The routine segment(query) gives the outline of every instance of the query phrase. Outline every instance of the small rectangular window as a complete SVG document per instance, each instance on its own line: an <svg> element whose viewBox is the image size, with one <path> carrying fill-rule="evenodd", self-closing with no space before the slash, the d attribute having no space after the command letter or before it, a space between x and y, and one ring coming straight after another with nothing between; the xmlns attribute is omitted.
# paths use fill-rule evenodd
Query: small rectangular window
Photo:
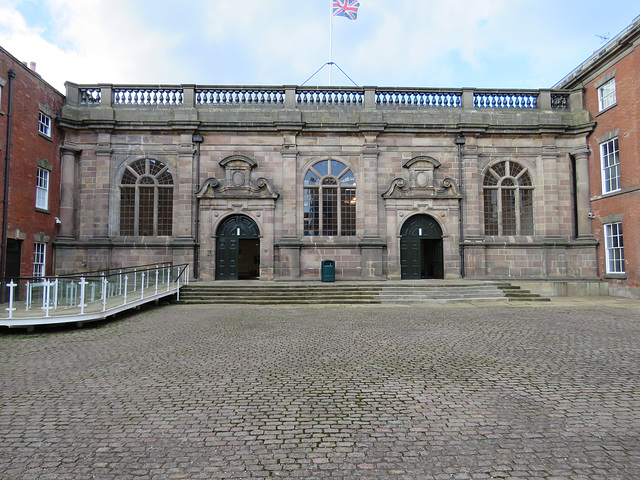
<svg viewBox="0 0 640 480"><path fill-rule="evenodd" d="M36 242L34 246L33 277L39 278L45 276L46 247L46 243L42 243Z"/></svg>
<svg viewBox="0 0 640 480"><path fill-rule="evenodd" d="M598 88L598 94L599 112L615 104L616 102L616 87L615 78L613 78Z"/></svg>
<svg viewBox="0 0 640 480"><path fill-rule="evenodd" d="M45 169L38 167L37 172L36 195L36 208L46 210L48 210L49 184L49 171Z"/></svg>
<svg viewBox="0 0 640 480"><path fill-rule="evenodd" d="M51 118L41 112L39 114L39 122L38 129L39 133L40 133L48 137L51 137Z"/></svg>
<svg viewBox="0 0 640 480"><path fill-rule="evenodd" d="M602 193L608 193L620 190L620 169L619 156L618 139L615 138L600 145L600 149L602 170L601 174L602 180Z"/></svg>
<svg viewBox="0 0 640 480"><path fill-rule="evenodd" d="M622 223L613 223L604 225L606 273L610 273L621 274L625 273L623 243Z"/></svg>

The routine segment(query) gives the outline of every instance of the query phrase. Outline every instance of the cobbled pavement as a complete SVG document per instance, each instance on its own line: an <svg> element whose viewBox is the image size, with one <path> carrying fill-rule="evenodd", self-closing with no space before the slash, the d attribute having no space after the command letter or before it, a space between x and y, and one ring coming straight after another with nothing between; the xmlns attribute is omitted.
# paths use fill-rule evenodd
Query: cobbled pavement
<svg viewBox="0 0 640 480"><path fill-rule="evenodd" d="M456 480L481 479L611 480L640 478L640 302L579 300L543 305L480 304L346 307L165 306L153 308L88 327L25 331L0 330L0 479L247 479L251 478Z"/></svg>

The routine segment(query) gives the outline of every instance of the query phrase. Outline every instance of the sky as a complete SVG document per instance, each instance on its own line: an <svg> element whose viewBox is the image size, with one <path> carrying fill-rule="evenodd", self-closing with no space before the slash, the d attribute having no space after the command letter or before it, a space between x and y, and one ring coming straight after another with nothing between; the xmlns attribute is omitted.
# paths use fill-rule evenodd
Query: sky
<svg viewBox="0 0 640 480"><path fill-rule="evenodd" d="M333 67L331 85L455 88L550 88L604 44L606 39L625 29L640 13L639 0L493 0L360 0L357 20L330 16L332 0L0 0L0 45L23 62L35 62L38 73L63 94L66 80L77 84L232 85L297 85L320 86L329 85L329 67L324 65L332 59L348 76Z"/></svg>

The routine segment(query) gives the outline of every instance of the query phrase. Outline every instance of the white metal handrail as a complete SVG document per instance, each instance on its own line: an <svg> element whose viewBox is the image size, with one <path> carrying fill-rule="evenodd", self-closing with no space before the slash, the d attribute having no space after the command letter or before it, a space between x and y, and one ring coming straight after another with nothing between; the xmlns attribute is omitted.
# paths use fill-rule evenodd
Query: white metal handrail
<svg viewBox="0 0 640 480"><path fill-rule="evenodd" d="M7 282L2 282L4 313L0 309L0 326L18 326L89 321L104 318L120 311L170 295L177 294L181 285L187 284L189 280L189 265L159 264L155 266L135 267L105 272L36 278L7 279Z"/></svg>

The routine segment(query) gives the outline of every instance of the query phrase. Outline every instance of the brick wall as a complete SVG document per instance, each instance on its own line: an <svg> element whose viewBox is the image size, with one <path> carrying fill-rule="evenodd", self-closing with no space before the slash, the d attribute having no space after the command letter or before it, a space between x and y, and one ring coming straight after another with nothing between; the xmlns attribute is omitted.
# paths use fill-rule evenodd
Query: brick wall
<svg viewBox="0 0 640 480"><path fill-rule="evenodd" d="M60 146L63 134L56 124L56 118L64 102L64 96L41 79L38 75L0 47L0 78L8 83L3 87L0 108L0 166L2 178L0 185L0 195L4 195L4 178L7 141L7 111L9 102L8 73L11 69L16 75L13 82L12 105L12 117L9 184L9 202L7 227L8 237L21 241L21 276L31 276L33 269L34 241L47 239L46 266L46 273L51 275L54 257L52 246L58 231L55 219L59 214L60 182ZM50 167L48 210L44 211L35 209L36 189L36 180L38 161ZM51 138L38 133L38 123L40 110L49 115L51 119Z"/></svg>
<svg viewBox="0 0 640 480"><path fill-rule="evenodd" d="M636 46L625 55L593 75L585 87L585 102L587 109L591 111L597 124L590 138L591 157L590 166L592 209L595 218L592 223L594 235L599 240L598 257L600 276L610 282L621 286L640 287L640 208L640 88L638 88L638 72L640 72L640 47ZM621 191L603 195L599 138L619 129L618 142L620 162ZM608 223L613 217L622 215L625 268L626 276L622 278L614 278L606 273L603 223ZM616 93L617 104L602 112L598 112L597 82L605 76L615 71Z"/></svg>

